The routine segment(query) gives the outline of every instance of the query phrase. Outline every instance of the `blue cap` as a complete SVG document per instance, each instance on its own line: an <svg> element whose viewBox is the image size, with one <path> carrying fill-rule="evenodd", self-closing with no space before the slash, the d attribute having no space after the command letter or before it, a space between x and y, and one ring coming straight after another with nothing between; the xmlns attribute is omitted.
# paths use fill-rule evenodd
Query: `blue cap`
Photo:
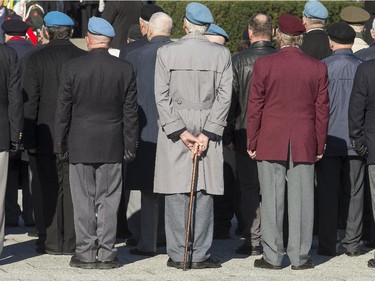
<svg viewBox="0 0 375 281"><path fill-rule="evenodd" d="M74 22L73 21L70 17L63 13L58 11L52 11L48 13L47 13L44 19L45 26L49 27L58 26L74 26Z"/></svg>
<svg viewBox="0 0 375 281"><path fill-rule="evenodd" d="M185 16L189 22L190 22L197 25L201 25L210 24L214 22L213 17L209 9L204 5L200 3L194 2L187 4L186 9Z"/></svg>
<svg viewBox="0 0 375 281"><path fill-rule="evenodd" d="M220 27L214 24L211 24L207 31L204 33L207 35L218 35L224 37L226 42L229 41L229 37L227 33Z"/></svg>
<svg viewBox="0 0 375 281"><path fill-rule="evenodd" d="M309 18L313 18L322 19L324 20L328 18L328 11L324 5L320 2L316 0L310 0L305 4L303 13L305 17Z"/></svg>
<svg viewBox="0 0 375 281"><path fill-rule="evenodd" d="M111 24L109 22L102 18L96 17L92 17L89 19L88 26L88 31L93 34L96 35L100 35L112 38L115 36L115 31Z"/></svg>

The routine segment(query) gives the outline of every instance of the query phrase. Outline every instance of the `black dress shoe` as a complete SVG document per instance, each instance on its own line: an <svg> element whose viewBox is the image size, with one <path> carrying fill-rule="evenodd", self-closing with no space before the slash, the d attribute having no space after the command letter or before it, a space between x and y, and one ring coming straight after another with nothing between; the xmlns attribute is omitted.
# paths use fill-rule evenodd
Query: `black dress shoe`
<svg viewBox="0 0 375 281"><path fill-rule="evenodd" d="M230 239L230 235L229 232L225 233L226 232L221 233L223 232L218 232L213 234L213 239L216 240L225 240Z"/></svg>
<svg viewBox="0 0 375 281"><path fill-rule="evenodd" d="M291 268L293 270L300 270L311 269L315 267L312 261L313 260L307 260L304 264L297 266L292 265Z"/></svg>
<svg viewBox="0 0 375 281"><path fill-rule="evenodd" d="M167 262L167 266L169 267L173 267L179 269L183 269L183 262L177 262L173 261L170 257Z"/></svg>
<svg viewBox="0 0 375 281"><path fill-rule="evenodd" d="M129 253L133 255L145 256L154 257L156 254L156 252L152 252L142 251L136 248L135 249L131 249L130 248Z"/></svg>
<svg viewBox="0 0 375 281"><path fill-rule="evenodd" d="M368 248L373 248L371 249L375 248L375 241L372 241L364 243L364 246Z"/></svg>
<svg viewBox="0 0 375 281"><path fill-rule="evenodd" d="M322 248L318 248L317 253L318 255L325 256L330 256L332 257L337 255L336 251L333 251Z"/></svg>
<svg viewBox="0 0 375 281"><path fill-rule="evenodd" d="M244 243L236 249L236 253L238 254L252 256L261 255L260 246L255 246L253 247L249 245L246 242Z"/></svg>
<svg viewBox="0 0 375 281"><path fill-rule="evenodd" d="M204 261L200 262L192 262L191 264L191 268L193 269L197 269L214 268L220 268L221 266L221 265L220 261L211 257L210 257Z"/></svg>
<svg viewBox="0 0 375 281"><path fill-rule="evenodd" d="M361 251L357 250L358 251L349 252L349 251L345 253L348 257L357 257L363 254Z"/></svg>
<svg viewBox="0 0 375 281"><path fill-rule="evenodd" d="M254 261L254 267L259 268L270 269L274 269L279 270L277 269L282 269L282 267L281 266L273 265L269 263L262 257L261 259L258 259Z"/></svg>
<svg viewBox="0 0 375 281"><path fill-rule="evenodd" d="M126 246L137 246L138 242L135 238L131 236L132 237L127 238L125 242Z"/></svg>
<svg viewBox="0 0 375 281"><path fill-rule="evenodd" d="M96 266L97 269L111 269L120 267L120 264L118 259L117 256L114 260L110 261L97 261Z"/></svg>
<svg viewBox="0 0 375 281"><path fill-rule="evenodd" d="M85 269L95 269L96 267L96 262L86 262L80 261L74 254L71 259L69 264L71 267L75 267Z"/></svg>
<svg viewBox="0 0 375 281"><path fill-rule="evenodd" d="M375 259L370 259L368 262L368 267L373 268L375 268Z"/></svg>

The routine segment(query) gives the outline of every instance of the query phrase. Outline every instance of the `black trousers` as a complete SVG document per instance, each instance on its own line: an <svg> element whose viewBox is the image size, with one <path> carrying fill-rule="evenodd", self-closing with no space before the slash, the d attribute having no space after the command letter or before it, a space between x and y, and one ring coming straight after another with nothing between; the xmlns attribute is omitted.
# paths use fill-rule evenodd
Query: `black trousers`
<svg viewBox="0 0 375 281"><path fill-rule="evenodd" d="M241 196L238 182L236 173L234 156L234 152L227 151L224 147L224 195L217 195L213 196L214 200L214 238L229 238L230 234L231 224L231 220L235 214L238 223L237 228L242 230L244 226L242 215L241 206Z"/></svg>
<svg viewBox="0 0 375 281"><path fill-rule="evenodd" d="M244 231L243 236L248 244L252 246L259 246L261 238L260 225L260 186L259 182L258 173L257 161L251 159L248 155L246 151L236 151L236 163L239 182L241 193L241 199L242 213L245 227Z"/></svg>
<svg viewBox="0 0 375 281"><path fill-rule="evenodd" d="M362 233L362 218L363 206L364 184L364 172L365 168L363 160L359 157L353 156L345 156L329 157L326 156L316 164L318 212L319 216L319 228L318 232L319 248L332 252L336 252L337 244L337 228L339 205L339 193L342 192L343 204L345 205L346 229L346 236L343 242L344 247L351 252L355 251L359 249L359 244Z"/></svg>
<svg viewBox="0 0 375 281"><path fill-rule="evenodd" d="M9 162L8 174L6 191L5 204L5 215L6 225L18 225L19 216L22 215L24 222L26 226L31 226L34 224L33 213L33 208L30 190L29 189L29 184L28 161L23 161L21 158L21 152L18 156L10 157ZM21 186L22 190L22 212L21 214L21 209L18 203L18 190Z"/></svg>
<svg viewBox="0 0 375 281"><path fill-rule="evenodd" d="M48 156L41 156L37 155L37 168L42 192L44 221L46 229L45 249L47 253L73 253L75 249L75 236L73 214L73 207L70 189L69 178L69 163L59 163L54 155Z"/></svg>

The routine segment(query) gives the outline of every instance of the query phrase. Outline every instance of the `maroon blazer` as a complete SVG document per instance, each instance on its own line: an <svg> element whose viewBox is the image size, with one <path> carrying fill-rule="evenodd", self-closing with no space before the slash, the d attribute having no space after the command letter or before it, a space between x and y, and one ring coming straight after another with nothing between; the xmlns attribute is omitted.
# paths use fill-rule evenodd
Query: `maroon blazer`
<svg viewBox="0 0 375 281"><path fill-rule="evenodd" d="M329 106L327 72L326 66L321 62L306 55L298 48L292 47L284 47L279 52L258 59L254 65L248 103L247 127L248 149L256 152L256 160L286 161L288 157L288 147L291 143L291 156L293 162L299 162L314 163L316 156L324 153L329 115Z"/></svg>

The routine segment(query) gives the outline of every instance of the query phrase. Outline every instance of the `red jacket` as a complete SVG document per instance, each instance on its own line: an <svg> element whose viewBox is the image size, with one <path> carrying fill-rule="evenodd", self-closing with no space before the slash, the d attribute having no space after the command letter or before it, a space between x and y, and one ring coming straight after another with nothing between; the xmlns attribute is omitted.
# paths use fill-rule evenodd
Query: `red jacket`
<svg viewBox="0 0 375 281"><path fill-rule="evenodd" d="M302 53L299 48L291 47L286 47L274 54L257 59L254 65L248 103L247 127L248 149L256 152L256 160L273 160L286 161L288 157L288 145L291 144L291 154L293 162L301 162L314 163L316 156L324 153L329 114L329 108L327 70L324 64Z"/></svg>

